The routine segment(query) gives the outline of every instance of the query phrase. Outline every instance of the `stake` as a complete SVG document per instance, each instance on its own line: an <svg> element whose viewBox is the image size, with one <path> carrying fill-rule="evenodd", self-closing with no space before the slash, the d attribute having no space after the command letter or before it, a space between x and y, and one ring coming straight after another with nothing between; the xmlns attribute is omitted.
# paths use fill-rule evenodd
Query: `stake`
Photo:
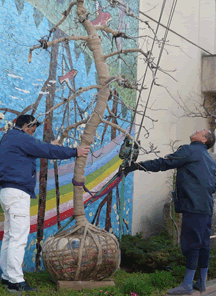
<svg viewBox="0 0 216 296"><path fill-rule="evenodd" d="M120 248L121 250L122 231L123 233L123 217L124 201L125 185L125 176L123 176L121 186L121 193L120 208L120 217L119 232Z"/></svg>

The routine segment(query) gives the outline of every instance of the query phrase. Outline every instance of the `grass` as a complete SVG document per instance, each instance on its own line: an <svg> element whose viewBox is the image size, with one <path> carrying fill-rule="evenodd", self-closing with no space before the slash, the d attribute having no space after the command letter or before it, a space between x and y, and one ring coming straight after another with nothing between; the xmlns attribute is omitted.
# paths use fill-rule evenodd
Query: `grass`
<svg viewBox="0 0 216 296"><path fill-rule="evenodd" d="M171 272L163 271L159 271L151 274L138 272L134 273L128 273L124 270L120 270L116 272L112 279L115 281L115 287L108 287L89 290L78 291L66 290L66 289L58 291L56 289L56 285L50 280L48 275L46 271L31 273L26 273L25 278L32 287L37 287L39 292L32 292L27 295L35 295L46 296L50 295L67 296L80 296L84 295L93 296L100 296L104 295L113 296L130 296L132 292L136 293L132 295L147 296L159 296L166 295L168 289L178 285L178 282L184 273L184 266L183 269L176 266L177 268L174 277ZM0 285L0 295L11 295L5 288Z"/></svg>

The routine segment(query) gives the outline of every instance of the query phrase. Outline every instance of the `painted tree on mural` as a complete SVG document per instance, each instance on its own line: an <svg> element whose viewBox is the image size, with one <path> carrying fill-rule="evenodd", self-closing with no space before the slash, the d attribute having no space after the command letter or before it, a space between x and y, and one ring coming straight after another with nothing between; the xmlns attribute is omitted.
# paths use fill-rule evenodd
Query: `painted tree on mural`
<svg viewBox="0 0 216 296"><path fill-rule="evenodd" d="M150 33L140 37L146 45L147 50L143 50L138 44L138 39L130 28L130 24L134 21L138 25L138 11L134 11L128 6L129 1L122 2L118 1L90 1L78 0L70 3L57 24L50 28L49 34L41 37L39 44L30 48L29 61L35 63L37 59L36 50L43 49L51 54L49 75L40 92L36 101L25 108L20 112L6 108L0 108L5 112L11 112L17 115L29 112L33 115L38 111L42 98L46 96L46 111L38 114L37 118L43 117L44 127L43 140L49 142L59 136L61 142L65 141L69 145L79 142L80 146L103 144L104 136L111 129L111 140L115 138L118 132L123 133L133 141L133 138L125 128L125 124L133 123L135 114L143 115L154 124L156 120L146 115L147 104L141 103L141 112L136 108L134 101L130 98L135 97L137 90L140 96L145 89L144 84L136 80L136 62L137 58L145 61L154 79L157 70L162 70L154 60L148 41L156 40L159 48L165 43L165 39L158 39L157 35L148 22L142 20ZM81 69L74 69L72 57L70 51L70 42L75 42L74 49L76 56L84 52L86 70L89 71L93 60L96 68L96 85L77 88L75 83L77 73ZM48 162L42 158L41 163L37 245L37 266L40 265L41 242L43 234L43 227L46 199L46 189ZM74 186L74 212L77 224L84 215L84 206L82 201L83 191L83 186ZM101 203L92 222L98 224L101 208L107 203L106 228L107 232L111 227L110 215L112 196L110 192ZM78 158L75 163L74 180L81 184L85 182L84 171L86 162L85 158ZM57 207L59 204L58 168L56 161L55 164ZM35 8L34 13L35 25L39 25L43 17L40 11ZM64 32L59 28L64 22L68 22L71 35ZM56 71L58 63L62 63L62 74L56 82L57 73ZM24 1L16 1L17 8L20 14L24 6ZM54 112L63 114L61 122L53 119ZM154 146L150 146L149 150L139 147L146 153L155 151ZM80 101L86 101L86 108L81 108ZM142 127L148 136L149 131L142 122ZM70 123L73 116L74 124ZM58 225L60 228L60 222L58 218ZM77 36L77 31L82 33ZM56 135L55 129L58 131Z"/></svg>

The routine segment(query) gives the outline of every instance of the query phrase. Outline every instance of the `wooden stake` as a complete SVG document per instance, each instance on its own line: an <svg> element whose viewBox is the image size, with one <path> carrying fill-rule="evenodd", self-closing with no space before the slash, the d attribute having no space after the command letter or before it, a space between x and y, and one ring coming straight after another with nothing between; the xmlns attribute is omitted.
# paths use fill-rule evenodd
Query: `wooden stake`
<svg viewBox="0 0 216 296"><path fill-rule="evenodd" d="M115 286L115 282L112 280L105 280L103 281L58 281L57 284L57 288L58 292L61 288L62 289L76 290L89 289L100 288L110 286Z"/></svg>

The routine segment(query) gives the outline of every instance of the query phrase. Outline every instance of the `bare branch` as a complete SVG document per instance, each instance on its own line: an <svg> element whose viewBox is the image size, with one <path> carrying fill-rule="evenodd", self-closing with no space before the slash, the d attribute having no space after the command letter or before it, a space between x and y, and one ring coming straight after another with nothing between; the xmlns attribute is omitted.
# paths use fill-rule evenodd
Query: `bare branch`
<svg viewBox="0 0 216 296"><path fill-rule="evenodd" d="M150 150L148 151L143 147L136 141L134 139L127 131L116 124L112 122L107 121L101 118L101 121L106 124L109 125L114 128L122 132L122 133L136 144L137 144L140 149L146 154L153 153L158 154L156 153L160 153L160 151L157 151L157 147L156 147L151 143L149 143Z"/></svg>
<svg viewBox="0 0 216 296"><path fill-rule="evenodd" d="M50 41L47 42L45 39L41 39L40 41L40 45L36 45L30 48L29 55L29 62L31 62L32 56L32 51L36 49L42 48L46 49L51 46L56 45L59 43L66 42L68 42L72 40L76 41L81 40L88 42L89 38L88 36L75 36L71 35L73 36L64 37L60 38Z"/></svg>
<svg viewBox="0 0 216 296"><path fill-rule="evenodd" d="M159 25L167 30L168 30L174 34L178 36L188 42L200 49L211 55L213 54L211 53L205 49L201 47L185 37L176 32L164 25L160 23L159 24ZM114 3L122 6L125 7L125 13L129 16L130 16L134 17L138 19L134 14L130 12L131 10L127 5L120 1L116 0L107 0L111 5L112 7L112 2L114 2ZM156 23L158 23L159 22L146 14L139 10L139 13L146 17L152 21ZM148 24L148 22L142 20L142 22L146 23L147 26Z"/></svg>
<svg viewBox="0 0 216 296"><path fill-rule="evenodd" d="M131 84L129 80L123 75L115 77L117 78L117 82L119 86L130 89L134 89L138 90L137 86L135 84L135 86Z"/></svg>
<svg viewBox="0 0 216 296"><path fill-rule="evenodd" d="M128 137L129 139L134 140L134 138L129 134L128 133L125 129L122 128L118 125L112 122L107 121L100 117L101 121L102 122L108 125L109 125L114 128L120 131Z"/></svg>
<svg viewBox="0 0 216 296"><path fill-rule="evenodd" d="M114 99L113 97L112 100L115 100L116 96L117 98L120 102L120 104L124 105L126 108L132 112L136 112L136 114L138 114L142 116L143 116L143 112L138 111L134 108L132 108L128 105L119 97L114 94L113 95ZM144 116L153 122L158 122L158 120L152 118L146 115ZM121 118L120 119L124 121L126 121ZM112 116L111 113L110 115ZM152 110L151 108L150 110ZM108 111L109 113L109 110Z"/></svg>
<svg viewBox="0 0 216 296"><path fill-rule="evenodd" d="M51 32L52 32L57 29L57 26L58 28L60 24L61 25L66 19L74 5L78 4L77 3L77 1L73 1L69 6L67 10L66 10L62 13L63 17L61 21L58 21L60 22L56 24L50 31Z"/></svg>
<svg viewBox="0 0 216 296"><path fill-rule="evenodd" d="M190 40L188 39L176 32L164 25L160 23L159 24L159 25L173 33L181 38L195 46L209 54L211 55L213 54L209 52L203 48L198 45L194 43ZM156 23L158 23L158 21L157 21L141 11L139 11L140 13L141 14L148 18Z"/></svg>
<svg viewBox="0 0 216 296"><path fill-rule="evenodd" d="M83 124L87 123L87 122L89 118L85 118L87 119L84 119L71 125L67 126L67 127L63 132L61 135L59 142L62 143L64 139L64 138L68 137L68 132L72 129L74 129Z"/></svg>
<svg viewBox="0 0 216 296"><path fill-rule="evenodd" d="M81 95L79 94L83 94L82 93L92 89L99 89L103 87L99 85L91 85L93 86L89 86L82 88L81 88L75 93L67 99L66 99L63 101L57 104L51 108L45 113L41 114L38 115L36 119L41 116L43 115L47 115L51 112L58 108L64 104L69 102L70 101L74 100L77 97Z"/></svg>
<svg viewBox="0 0 216 296"><path fill-rule="evenodd" d="M101 30L111 34L116 38L121 37L127 39L134 39L126 35L126 33L124 32L114 30L108 26L106 25L96 25L95 28L97 30Z"/></svg>
<svg viewBox="0 0 216 296"><path fill-rule="evenodd" d="M147 59L148 55L149 54L147 54L141 49L137 48L133 48L131 49L127 49L123 50L121 49L119 50L106 55L104 55L104 58L105 60L110 57L121 54L122 52L122 54L126 54L127 55L129 53L139 52L145 56Z"/></svg>

